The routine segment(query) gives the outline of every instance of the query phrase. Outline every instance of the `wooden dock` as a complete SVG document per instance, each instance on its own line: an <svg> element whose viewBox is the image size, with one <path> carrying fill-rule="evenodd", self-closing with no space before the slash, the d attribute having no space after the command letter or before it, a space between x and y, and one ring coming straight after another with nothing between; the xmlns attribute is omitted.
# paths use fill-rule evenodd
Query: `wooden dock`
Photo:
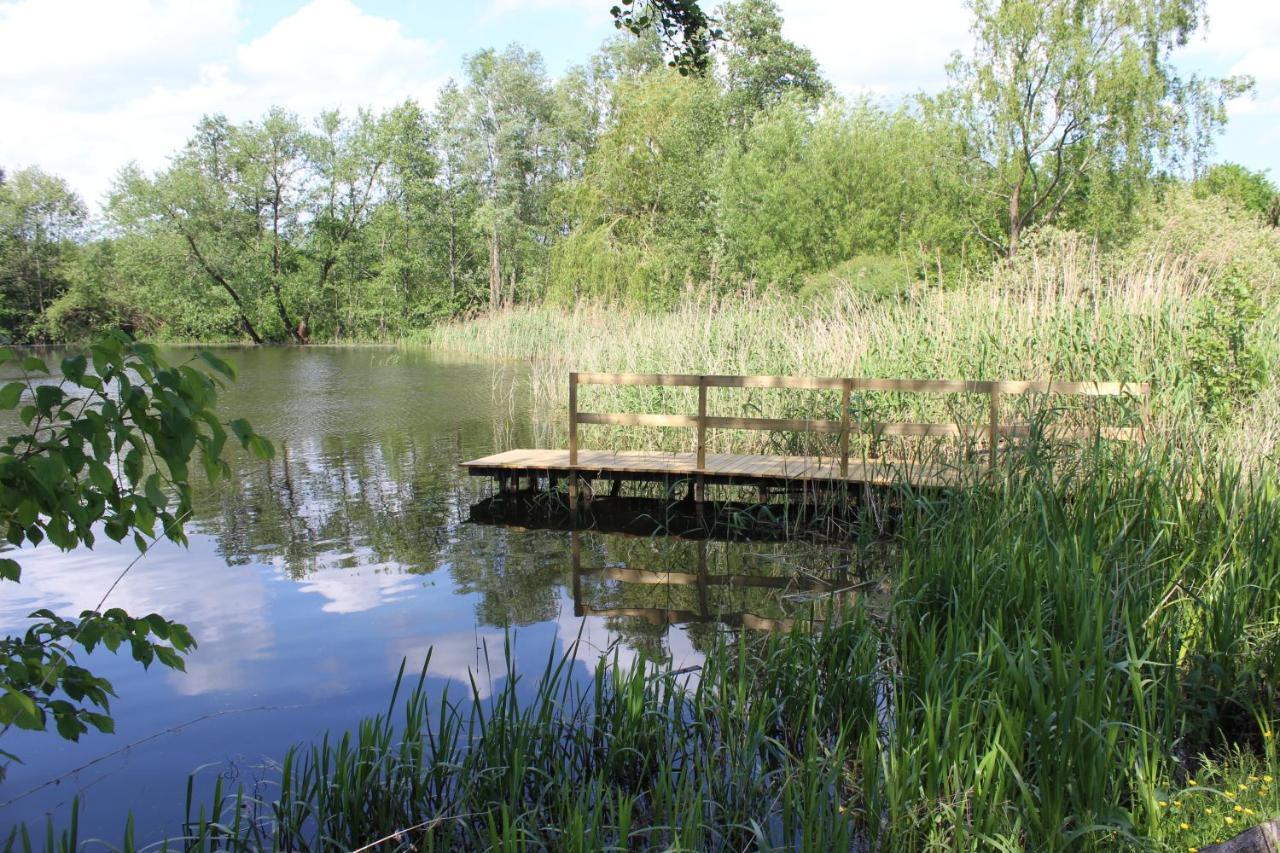
<svg viewBox="0 0 1280 853"><path fill-rule="evenodd" d="M942 487L964 482L973 468L994 467L1002 445L1030 435L1032 425L1002 421L1002 398L1012 395L1059 395L1128 398L1136 403L1137 426L1104 426L1052 430L1055 438L1144 441L1149 414L1148 383L1100 382L926 380L667 374L569 373L568 449L515 449L462 463L471 475L495 478L504 489L524 478L546 478L553 487L562 479L568 483L570 505L574 506L580 486L594 480L644 482L690 481L699 500L706 485L774 487L784 485L908 484L921 487ZM807 419L710 416L707 412L708 391L715 388L762 388L827 390L840 392L840 419ZM979 423L947 422L863 422L852 418L850 401L855 392L983 395L987 417ZM581 412L577 406L580 385L642 385L698 388L696 415ZM716 429L813 432L837 435L838 452L829 457L706 453L706 433ZM579 426L591 424L693 429L696 434L695 452L613 451L579 449ZM975 466L916 461L908 457L850 459L850 438L864 434L876 440L886 437L958 439L971 447L967 458L981 460Z"/></svg>

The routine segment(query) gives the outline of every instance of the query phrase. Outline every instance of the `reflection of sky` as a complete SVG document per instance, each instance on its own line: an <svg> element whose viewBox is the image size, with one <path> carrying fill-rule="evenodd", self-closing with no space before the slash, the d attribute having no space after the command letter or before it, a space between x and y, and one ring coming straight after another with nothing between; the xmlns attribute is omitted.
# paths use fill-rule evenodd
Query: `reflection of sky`
<svg viewBox="0 0 1280 853"><path fill-rule="evenodd" d="M40 822L50 811L65 821L71 796L82 791L81 836L119 840L127 810L133 810L142 841L180 831L184 782L196 767L205 786L220 772L230 785L251 784L291 744L350 728L362 717L384 712L399 663L416 675L429 649L428 697L469 698L473 673L480 698L490 698L504 677L504 618L522 624L510 635L519 672L541 674L549 654L561 655L581 639L573 678L588 680L603 652L628 665L638 658L601 617L576 618L567 585L570 574L569 534L512 531L462 524L473 492L455 463L495 448L494 424L512 416L504 392L495 390L490 368L361 350L263 350L224 352L240 366L241 377L222 400L224 411L246 414L281 450L272 467L240 463L234 491L198 491L189 549L162 542L134 566L107 602L138 616L156 611L189 627L199 644L183 673L141 668L126 653L94 652L89 668L114 682L116 734L90 733L74 744L49 734L9 731L0 747L23 757L0 782L0 833L15 821ZM20 631L27 613L44 606L70 616L93 606L137 550L99 537L95 549L62 553L46 545L21 553L22 584L0 584L0 630ZM683 628L664 629L663 640L676 667L697 662L698 654ZM518 417L504 440L529 442Z"/></svg>

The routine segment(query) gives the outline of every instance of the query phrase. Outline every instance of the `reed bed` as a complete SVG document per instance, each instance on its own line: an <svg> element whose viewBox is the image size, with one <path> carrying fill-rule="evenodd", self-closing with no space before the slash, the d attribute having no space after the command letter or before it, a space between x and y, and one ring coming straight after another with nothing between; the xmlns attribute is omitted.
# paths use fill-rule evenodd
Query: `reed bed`
<svg viewBox="0 0 1280 853"><path fill-rule="evenodd" d="M643 664L627 668L610 658L551 657L542 672L522 675L494 657L495 692L429 702L420 686L354 731L290 750L270 786L187 803L189 837L155 845L191 849L383 849L581 849L1108 850L1200 846L1246 824L1277 815L1280 803L1261 779L1280 775L1274 744L1280 669L1280 485L1273 477L1182 455L1154 452L1139 459L1102 459L1072 470L1015 465L983 487L940 495L904 494L892 544L899 558L888 571L892 596L873 607L855 601L822 630L775 635L726 632L699 673L683 675ZM47 848L72 850L76 838L49 834ZM31 850L39 842L19 831L8 847ZM590 678L572 675L579 662L595 669Z"/></svg>
<svg viewBox="0 0 1280 853"><path fill-rule="evenodd" d="M1046 242L1013 263L997 267L987 278L958 290L923 289L896 297L880 297L845 288L808 301L772 292L715 297L693 293L670 312L655 314L588 302L570 310L547 307L514 308L437 329L428 342L433 348L517 360L528 365L527 379L545 442L562 442L568 371L806 375L911 378L1121 380L1152 383L1153 435L1256 464L1276 455L1280 394L1275 388L1244 401L1230 424L1205 415L1197 399L1198 377L1190 347L1200 305L1214 298L1215 274L1231 260L1213 255L1213 263L1167 246L1117 260L1069 238ZM839 410L835 394L717 389L709 398L713 415L768 417L829 416ZM955 395L865 394L854 400L854 416L982 422L984 400ZM583 388L579 402L582 410L689 414L696 410L694 391L681 389L615 386ZM689 431L592 427L583 432L583 447L690 450L694 439ZM1280 281L1267 266L1252 283L1265 309L1252 335L1273 376L1280 358ZM710 451L764 451L771 438L761 434L716 432L710 435ZM816 437L787 437L788 445L767 450L818 453L830 449ZM1132 405L1098 413L1113 426L1133 418ZM1009 401L1027 408L1062 405L1058 400ZM1030 420L1034 412L1011 410L1010 416Z"/></svg>

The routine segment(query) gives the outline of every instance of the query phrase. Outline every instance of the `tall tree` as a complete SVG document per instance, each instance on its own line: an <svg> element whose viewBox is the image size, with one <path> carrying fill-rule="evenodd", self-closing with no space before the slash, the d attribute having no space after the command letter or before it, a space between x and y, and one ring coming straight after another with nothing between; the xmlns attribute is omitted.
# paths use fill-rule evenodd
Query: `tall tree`
<svg viewBox="0 0 1280 853"><path fill-rule="evenodd" d="M65 290L67 282L65 263L74 252L85 225L87 212L84 204L63 179L31 166L6 177L0 172L0 331L11 340L26 341L39 334L36 324L48 306Z"/></svg>
<svg viewBox="0 0 1280 853"><path fill-rule="evenodd" d="M830 87L809 50L790 41L782 35L782 17L775 0L742 0L725 6L723 12L725 39L721 49L725 58L726 109L731 123L739 127L745 126L755 114L775 105L785 98L793 96L814 104L830 92Z"/></svg>
<svg viewBox="0 0 1280 853"><path fill-rule="evenodd" d="M475 216L477 223L487 238L489 301L491 309L514 301L516 281L536 266L534 257L546 246L545 216L548 194L558 178L555 155L559 147L554 96L539 55L513 44L501 53L488 49L472 56L467 60L466 113L464 118L469 159L478 178L483 201Z"/></svg>
<svg viewBox="0 0 1280 853"><path fill-rule="evenodd" d="M1051 221L1099 174L1142 180L1156 168L1200 163L1225 119L1225 102L1251 85L1247 79L1181 78L1169 55L1203 24L1203 0L971 0L975 45L969 54L955 57L949 67L952 85L937 103L968 130L968 157L979 167L971 172L981 177L973 188L978 204L998 203L1004 230L990 234L975 216L974 227L991 246L1005 256L1016 253L1023 231L1038 222Z"/></svg>

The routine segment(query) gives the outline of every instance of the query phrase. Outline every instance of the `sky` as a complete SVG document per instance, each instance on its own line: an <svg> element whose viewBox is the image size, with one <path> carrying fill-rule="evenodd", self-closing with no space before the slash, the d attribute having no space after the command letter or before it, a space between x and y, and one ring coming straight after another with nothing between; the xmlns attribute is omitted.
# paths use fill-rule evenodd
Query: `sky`
<svg viewBox="0 0 1280 853"><path fill-rule="evenodd" d="M62 176L96 208L120 166L134 159L148 170L162 169L202 115L222 112L235 121L254 119L276 104L309 118L328 108L386 107L410 97L429 105L444 82L459 75L467 54L516 42L541 53L552 76L582 61L614 31L607 0L89 0L0 0L0 165L9 172L32 164ZM848 94L868 94L891 102L917 91L936 91L945 84L945 64L952 53L969 45L969 15L961 0L917 0L907 3L860 0L780 0L786 36L810 49L839 91ZM1261 0L1206 0L1210 27L1175 55L1183 73L1253 75L1257 84L1255 96L1234 103L1215 159L1238 162L1280 179L1280 3Z"/></svg>

